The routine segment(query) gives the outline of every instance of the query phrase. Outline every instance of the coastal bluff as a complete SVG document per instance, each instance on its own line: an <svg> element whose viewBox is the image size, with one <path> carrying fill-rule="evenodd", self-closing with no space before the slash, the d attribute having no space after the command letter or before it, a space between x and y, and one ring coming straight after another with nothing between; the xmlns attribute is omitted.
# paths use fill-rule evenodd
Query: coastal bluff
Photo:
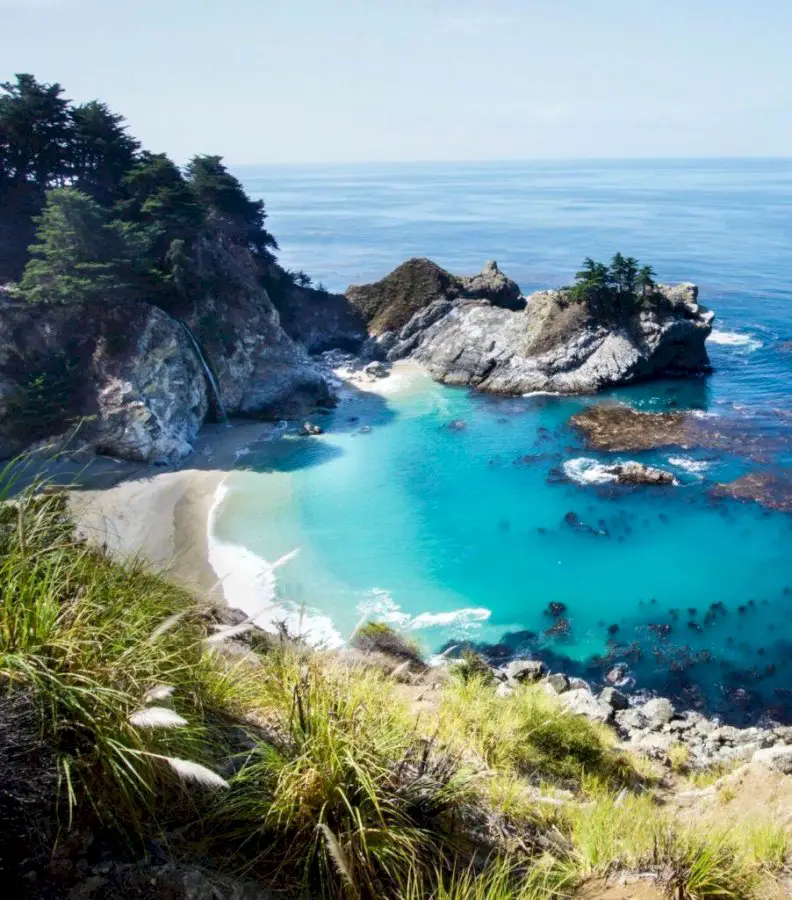
<svg viewBox="0 0 792 900"><path fill-rule="evenodd" d="M540 390L566 394L587 393L656 376L684 376L707 372L710 367L705 342L711 332L714 314L699 303L695 284L655 285L646 301L628 309L606 310L577 298L573 289L546 290L522 299L516 284L502 273L495 262L488 262L478 277L455 277L427 259L411 259L377 283L349 287L346 296L366 322L371 337L366 346L368 353L392 361L409 357L424 365L435 379L446 384L470 386L485 392L516 395Z"/></svg>

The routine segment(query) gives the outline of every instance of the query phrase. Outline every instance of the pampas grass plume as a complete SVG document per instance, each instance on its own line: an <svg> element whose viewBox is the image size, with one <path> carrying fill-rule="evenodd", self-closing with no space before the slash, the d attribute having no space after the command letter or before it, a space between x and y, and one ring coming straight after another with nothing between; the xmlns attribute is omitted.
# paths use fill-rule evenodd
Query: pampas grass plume
<svg viewBox="0 0 792 900"><path fill-rule="evenodd" d="M164 707L150 706L137 711L129 716L129 722L136 727L147 728L168 728L181 727L188 724L186 720L172 710Z"/></svg>

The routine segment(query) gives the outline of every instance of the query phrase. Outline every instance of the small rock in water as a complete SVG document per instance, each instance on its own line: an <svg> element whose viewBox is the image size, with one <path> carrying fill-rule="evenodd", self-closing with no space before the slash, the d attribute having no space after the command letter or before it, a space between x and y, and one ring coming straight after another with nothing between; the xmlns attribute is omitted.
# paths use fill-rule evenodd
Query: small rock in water
<svg viewBox="0 0 792 900"><path fill-rule="evenodd" d="M364 366L363 373L371 378L375 378L377 379L387 377L389 373L388 367L382 361L373 361Z"/></svg>
<svg viewBox="0 0 792 900"><path fill-rule="evenodd" d="M555 601L549 603L544 614L553 618L558 618L564 614L567 610L566 604Z"/></svg>
<svg viewBox="0 0 792 900"><path fill-rule="evenodd" d="M364 425L359 429L359 433L364 434L366 434L371 433L372 429L370 425Z"/></svg>
<svg viewBox="0 0 792 900"><path fill-rule="evenodd" d="M466 421L461 419L454 419L446 425L448 430L457 432L462 431L466 429L467 425Z"/></svg>
<svg viewBox="0 0 792 900"><path fill-rule="evenodd" d="M322 427L314 423L309 422L305 422L302 427L299 433L303 436L314 436L323 434L323 430Z"/></svg>

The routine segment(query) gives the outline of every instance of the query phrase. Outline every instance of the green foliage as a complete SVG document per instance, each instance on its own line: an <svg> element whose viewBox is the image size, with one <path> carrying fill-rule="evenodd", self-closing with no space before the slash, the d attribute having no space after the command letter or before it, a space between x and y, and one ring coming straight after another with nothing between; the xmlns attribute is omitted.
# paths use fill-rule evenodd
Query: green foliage
<svg viewBox="0 0 792 900"><path fill-rule="evenodd" d="M477 679L484 684L494 684L495 677L491 668L484 657L469 648L465 648L461 651L460 657L451 671L454 677L467 681Z"/></svg>
<svg viewBox="0 0 792 900"><path fill-rule="evenodd" d="M228 172L220 156L195 156L187 167L187 174L193 194L201 205L219 222L224 235L229 241L248 248L265 262L272 261L271 249L277 249L277 242L264 228L265 214L263 201L248 198L240 182Z"/></svg>
<svg viewBox="0 0 792 900"><path fill-rule="evenodd" d="M351 640L351 645L365 652L377 652L399 659L412 662L422 667L424 665L420 648L415 640L401 633L388 624L383 622L370 621L363 624L356 630Z"/></svg>
<svg viewBox="0 0 792 900"><path fill-rule="evenodd" d="M123 281L132 296L141 296L170 310L228 281L228 272L214 272L201 261L201 238L219 239L226 247L239 246L252 252L259 278L266 279L278 245L264 226L266 217L263 201L249 199L239 181L229 173L218 156L196 156L183 172L167 155L147 152L127 132L123 118L98 101L71 106L59 84L41 84L31 75L18 75L15 82L0 85L0 282L19 278L29 261L28 246L34 257L25 273L28 288L50 300L81 302L94 296L108 296L118 286L110 275L123 263ZM42 249L53 242L52 193L68 188L96 205L72 211L80 222L66 221L67 233L80 232L83 239L72 267L61 253L57 284L52 283L49 269L36 260ZM41 291L41 281L49 282Z"/></svg>
<svg viewBox="0 0 792 900"><path fill-rule="evenodd" d="M472 676L469 680L454 679L444 693L439 714L440 735L454 746L472 748L489 765L504 771L580 784L585 774L596 775L608 783L621 784L637 780L634 771L624 759L613 751L613 737L605 728L601 728L581 717L572 715L539 686L522 685L509 697L498 697L494 687L487 679Z"/></svg>
<svg viewBox="0 0 792 900"><path fill-rule="evenodd" d="M54 434L75 423L77 396L80 384L80 369L78 361L65 354L60 354L49 360L47 367L32 373L20 383L17 393L10 401L7 416L14 422L17 433L32 441Z"/></svg>
<svg viewBox="0 0 792 900"><path fill-rule="evenodd" d="M602 315L623 317L630 315L643 306L649 306L657 302L658 296L652 268L648 266L640 267L638 261L633 257L625 257L618 252L612 259L610 266L595 261L589 257L585 259L582 268L575 275L576 283L569 291L570 298L574 301L587 303L593 312Z"/></svg>
<svg viewBox="0 0 792 900"><path fill-rule="evenodd" d="M37 218L36 242L30 248L32 257L26 268L20 287L22 296L30 302L65 303L88 303L100 301L108 305L125 294L129 287L124 273L134 264L134 246L130 233L109 220L107 211L89 196L71 188L60 188L49 191L42 215Z"/></svg>
<svg viewBox="0 0 792 900"><path fill-rule="evenodd" d="M127 134L123 117L112 112L107 105L97 100L70 109L72 128L70 139L70 161L74 179L73 186L102 203L109 204L120 198L120 187L125 174L134 164L140 145L136 140Z"/></svg>

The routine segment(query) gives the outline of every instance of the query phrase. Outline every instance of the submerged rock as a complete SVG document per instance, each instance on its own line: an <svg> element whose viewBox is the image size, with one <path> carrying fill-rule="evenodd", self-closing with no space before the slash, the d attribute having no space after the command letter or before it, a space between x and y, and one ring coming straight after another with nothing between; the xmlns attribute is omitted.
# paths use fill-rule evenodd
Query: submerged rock
<svg viewBox="0 0 792 900"><path fill-rule="evenodd" d="M764 461L789 446L789 437L782 434L769 435L765 420L756 417L746 418L727 418L722 416L689 412L642 412L625 404L599 403L588 407L570 418L570 425L583 435L587 447L596 451L631 452L672 447L679 447L686 450L701 448L737 453L758 461Z"/></svg>
<svg viewBox="0 0 792 900"><path fill-rule="evenodd" d="M754 501L759 503L767 508L785 512L792 512L792 479L788 475L771 472L751 472L731 482L716 485L713 491L714 495L734 498L739 500Z"/></svg>
<svg viewBox="0 0 792 900"><path fill-rule="evenodd" d="M481 275L470 278L454 276L427 259L412 259L375 284L351 287L346 293L389 360L412 357L425 365L436 380L451 384L469 385L490 393L519 394L535 391L566 393L590 392L608 386L660 374L687 374L710 369L704 342L711 331L713 314L698 304L695 285L659 286L658 302L616 319L593 312L585 302L573 301L568 291L543 291L530 296L524 305L516 285L501 274L494 263L488 263Z"/></svg>

